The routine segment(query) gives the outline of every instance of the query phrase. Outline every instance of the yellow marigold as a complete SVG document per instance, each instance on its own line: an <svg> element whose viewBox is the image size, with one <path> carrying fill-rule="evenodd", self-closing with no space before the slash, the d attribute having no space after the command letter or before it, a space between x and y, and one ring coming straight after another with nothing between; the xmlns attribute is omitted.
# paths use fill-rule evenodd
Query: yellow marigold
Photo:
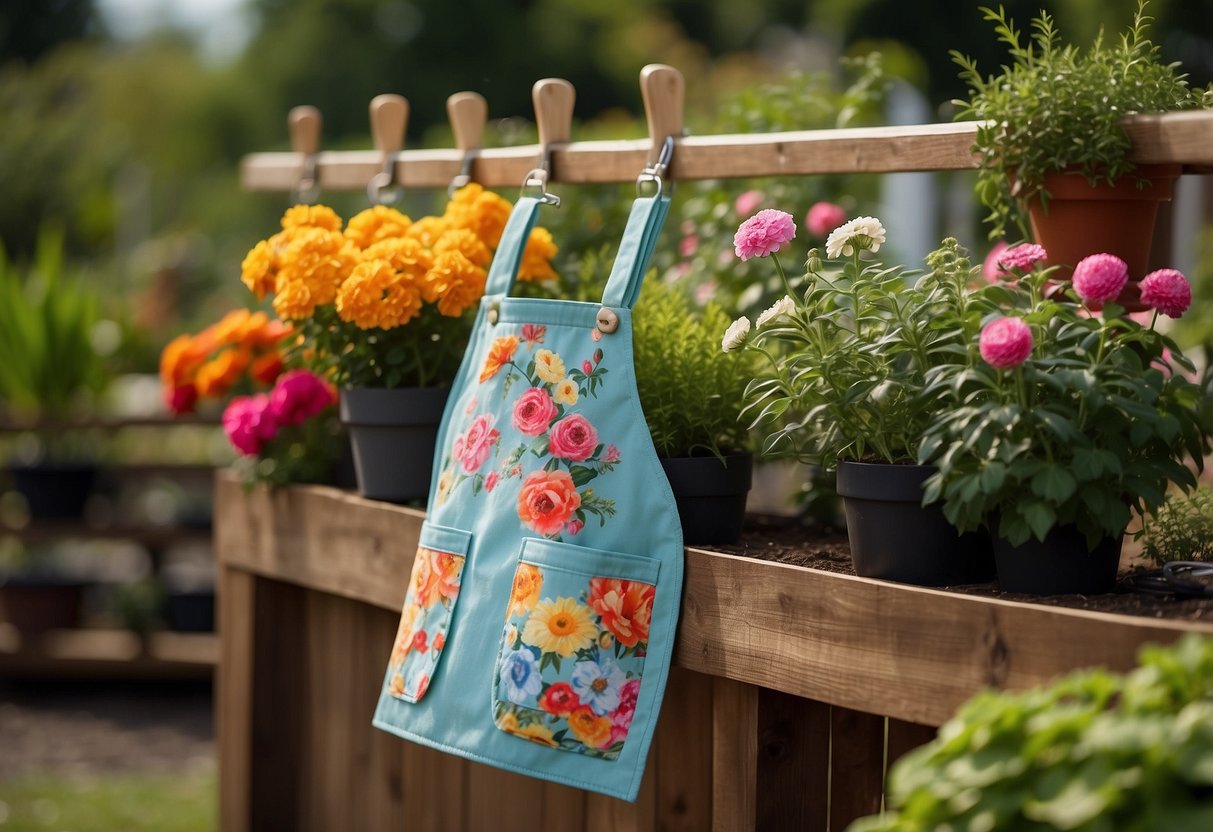
<svg viewBox="0 0 1213 832"><path fill-rule="evenodd" d="M281 222L283 229L288 229L304 227L311 228L318 228L330 231L340 231L343 222L333 209L323 205L300 205L293 206L284 213Z"/></svg>
<svg viewBox="0 0 1213 832"><path fill-rule="evenodd" d="M424 248L431 248L434 244L449 228L448 222L442 217L427 216L415 221L408 229L405 236L417 240Z"/></svg>
<svg viewBox="0 0 1213 832"><path fill-rule="evenodd" d="M408 216L389 206L377 205L361 212L350 219L345 228L345 237L360 248L365 249L382 240L403 237L413 222Z"/></svg>
<svg viewBox="0 0 1213 832"><path fill-rule="evenodd" d="M551 235L545 228L536 227L532 230L525 247L518 276L519 280L534 282L557 279L557 273L552 269L551 261L555 256L558 250L552 239Z"/></svg>
<svg viewBox="0 0 1213 832"><path fill-rule="evenodd" d="M422 301L419 289L408 276L396 270L386 260L369 260L359 264L341 286L336 298L337 311L342 320L353 323L362 329L380 328L388 329L404 325L420 313Z"/></svg>
<svg viewBox="0 0 1213 832"><path fill-rule="evenodd" d="M301 281L286 281L280 276L275 288L275 295L272 302L275 310L279 317L288 320L297 320L310 317L314 311L317 305L307 284Z"/></svg>
<svg viewBox="0 0 1213 832"><path fill-rule="evenodd" d="M457 317L476 304L484 294L487 272L473 263L458 251L447 251L435 256L433 266L426 274L422 283L422 290L428 302L437 302L439 312L444 316Z"/></svg>
<svg viewBox="0 0 1213 832"><path fill-rule="evenodd" d="M386 260L396 270L404 273L414 282L421 282L433 264L434 259L433 254L416 239L404 237L385 239L370 246L363 253L364 260Z"/></svg>
<svg viewBox="0 0 1213 832"><path fill-rule="evenodd" d="M492 252L486 244L471 230L463 228L456 228L447 231L433 244L433 254L440 254L447 251L458 251L474 264L483 268L487 268L492 260Z"/></svg>
<svg viewBox="0 0 1213 832"><path fill-rule="evenodd" d="M471 183L457 191L448 204L444 216L451 226L470 230L488 246L495 250L499 242L511 209L511 204L499 195L485 189L477 183Z"/></svg>
<svg viewBox="0 0 1213 832"><path fill-rule="evenodd" d="M338 290L359 260L357 249L345 239L341 233L317 228L301 229L291 238L282 257L282 265L276 282L275 291L279 293L293 284L301 283L307 287L311 307L306 314L310 314L314 307L332 303ZM285 314L279 309L279 316L291 317ZM276 297L274 309L278 309ZM293 317L303 317L297 314Z"/></svg>
<svg viewBox="0 0 1213 832"><path fill-rule="evenodd" d="M241 264L241 280L244 284L259 300L264 298L274 287L275 278L279 265L274 249L268 241L259 241L248 253Z"/></svg>

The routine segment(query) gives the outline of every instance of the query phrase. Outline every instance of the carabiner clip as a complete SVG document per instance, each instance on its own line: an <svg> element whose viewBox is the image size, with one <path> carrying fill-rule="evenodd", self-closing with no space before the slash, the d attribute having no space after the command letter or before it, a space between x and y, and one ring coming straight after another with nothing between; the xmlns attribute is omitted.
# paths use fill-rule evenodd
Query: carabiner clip
<svg viewBox="0 0 1213 832"><path fill-rule="evenodd" d="M667 136L663 142L656 162L646 165L639 176L636 183L638 197L644 197L644 186L650 183L656 185L656 192L653 196L661 196L664 192L664 177L672 160L674 149L674 136Z"/></svg>

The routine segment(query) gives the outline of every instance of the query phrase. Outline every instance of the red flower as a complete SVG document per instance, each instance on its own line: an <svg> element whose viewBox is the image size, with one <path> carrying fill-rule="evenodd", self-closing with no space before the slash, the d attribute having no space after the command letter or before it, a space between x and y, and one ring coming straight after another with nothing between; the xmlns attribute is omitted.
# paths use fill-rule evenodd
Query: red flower
<svg viewBox="0 0 1213 832"><path fill-rule="evenodd" d="M524 480L518 496L518 516L524 524L542 535L554 535L559 533L580 505L580 497L568 472L559 470L549 472L541 469L530 474Z"/></svg>
<svg viewBox="0 0 1213 832"><path fill-rule="evenodd" d="M427 645L427 633L423 630L418 630L413 637L412 649L420 653L425 653L429 648Z"/></svg>
<svg viewBox="0 0 1213 832"><path fill-rule="evenodd" d="M554 715L563 716L573 712L582 704L574 689L567 682L558 682L551 685L541 696L538 703L541 709Z"/></svg>

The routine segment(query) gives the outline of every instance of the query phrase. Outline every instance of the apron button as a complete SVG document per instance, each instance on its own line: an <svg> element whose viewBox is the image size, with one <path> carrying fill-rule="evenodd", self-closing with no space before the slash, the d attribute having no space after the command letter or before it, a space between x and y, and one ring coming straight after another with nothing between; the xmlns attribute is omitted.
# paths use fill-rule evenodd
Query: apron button
<svg viewBox="0 0 1213 832"><path fill-rule="evenodd" d="M499 306L495 304L488 310L487 317L488 322L494 325L498 322L499 316Z"/></svg>
<svg viewBox="0 0 1213 832"><path fill-rule="evenodd" d="M603 307L597 312L597 328L602 332L608 334L613 333L617 330L619 323L619 318L616 312L609 308Z"/></svg>

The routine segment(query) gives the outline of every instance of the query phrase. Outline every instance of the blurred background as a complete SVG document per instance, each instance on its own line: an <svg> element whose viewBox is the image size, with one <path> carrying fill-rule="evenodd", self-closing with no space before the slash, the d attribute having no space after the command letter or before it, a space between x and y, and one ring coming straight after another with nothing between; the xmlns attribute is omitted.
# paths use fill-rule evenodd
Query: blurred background
<svg viewBox="0 0 1213 832"><path fill-rule="evenodd" d="M0 564L13 574L42 561L75 576L82 620L69 626L42 624L60 638L36 654L10 624L0 630L0 829L212 829L214 772L208 687L215 654L208 536L210 469L231 459L212 413L169 422L156 375L160 350L175 336L209 325L231 308L257 305L239 279L241 260L254 243L273 232L289 196L241 191L239 159L252 151L287 149L286 115L292 106L312 103L324 115L322 149L369 149L367 104L376 93L397 92L411 101L408 147L451 145L444 100L456 90L476 90L489 101L488 145L532 143L531 84L540 77L565 77L577 87L574 140L645 136L637 77L645 63L672 63L687 78L687 123L692 133L748 132L951 120L953 98L965 94L948 51L956 48L992 69L1003 54L975 2L906 3L902 0L705 0L542 0L445 3L402 0L5 0L0 13L0 270L18 290L36 263L90 300L77 350L50 338L38 365L48 377L81 381L57 399L27 378L28 397L0 402L0 451L9 461L32 461L48 455L47 425L108 462L103 487L91 488L82 520L55 519L7 492L0 499ZM727 255L742 196L802 213L819 198L884 219L894 251L911 263L951 233L982 258L989 247L967 173L691 183L682 188L657 264L698 298L714 296L736 312L750 312L767 298L766 286ZM627 204L616 187L561 187L567 205L549 225L558 244L562 295L576 296ZM1184 343L1209 341L1213 248L1207 226L1209 191L1203 179L1186 177L1172 215L1172 259L1194 282L1198 312L1185 318ZM1213 81L1213 0L1154 0L1155 38L1168 60L1182 61L1194 86ZM1087 44L1101 27L1118 32L1131 18L1134 0L1059 0L1046 4L1068 40ZM406 194L404 211L428 213L446 198L438 192ZM322 194L344 216L365 206L365 194ZM1024 27L1042 5L1037 0L1007 0L1005 7ZM24 363L24 355L0 355L0 364Z"/></svg>

